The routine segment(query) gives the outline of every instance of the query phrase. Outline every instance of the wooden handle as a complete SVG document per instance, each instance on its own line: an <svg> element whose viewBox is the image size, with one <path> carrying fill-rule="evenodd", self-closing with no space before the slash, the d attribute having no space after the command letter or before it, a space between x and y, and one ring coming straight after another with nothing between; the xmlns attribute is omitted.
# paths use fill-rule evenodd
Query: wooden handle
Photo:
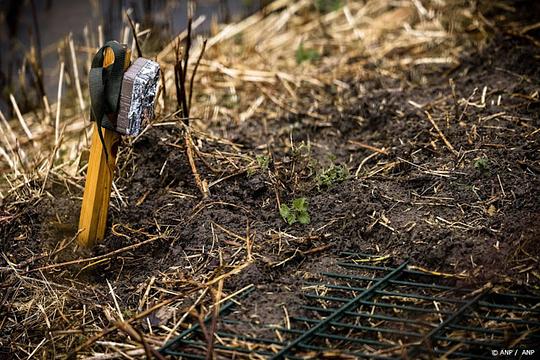
<svg viewBox="0 0 540 360"><path fill-rule="evenodd" d="M94 123L92 139L85 186L80 216L78 241L79 245L86 247L92 246L98 241L103 240L105 234L110 197L112 186L113 177L115 169L117 149L120 138L118 133L104 128L102 130L104 140L104 144L109 157L109 162L107 165L106 155L99 137L96 123ZM114 64L114 53L110 47L105 49L103 68ZM124 64L124 71L130 66L131 51L128 48Z"/></svg>

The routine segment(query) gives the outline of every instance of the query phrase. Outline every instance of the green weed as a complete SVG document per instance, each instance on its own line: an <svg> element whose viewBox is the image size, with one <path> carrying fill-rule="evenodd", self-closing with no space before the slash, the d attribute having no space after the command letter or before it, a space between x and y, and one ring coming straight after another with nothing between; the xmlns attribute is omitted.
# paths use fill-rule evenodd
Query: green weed
<svg viewBox="0 0 540 360"><path fill-rule="evenodd" d="M270 158L269 156L261 155L257 155L256 157L256 161L258 165L261 170L267 170L270 162Z"/></svg>
<svg viewBox="0 0 540 360"><path fill-rule="evenodd" d="M330 187L336 184L346 180L349 176L349 172L347 167L343 165L339 164L337 165L333 164L328 168L321 171L317 176L316 180L319 187Z"/></svg>
<svg viewBox="0 0 540 360"><path fill-rule="evenodd" d="M291 225L297 222L301 224L305 225L310 223L310 216L308 210L308 204L306 198L295 198L289 205L285 204L281 204L279 211L281 216L287 224Z"/></svg>
<svg viewBox="0 0 540 360"><path fill-rule="evenodd" d="M257 165L251 166L247 168L247 176L250 177L254 175L259 171L264 171L268 169L270 162L270 158L269 156L261 155L257 155L255 159Z"/></svg>
<svg viewBox="0 0 540 360"><path fill-rule="evenodd" d="M315 49L305 48L304 47L303 43L300 43L300 44L296 51L295 55L297 64L301 64L302 62L307 61L311 62L320 59L320 55Z"/></svg>
<svg viewBox="0 0 540 360"><path fill-rule="evenodd" d="M482 172L485 172L489 170L490 164L489 160L486 158L480 158L474 161L474 167Z"/></svg>

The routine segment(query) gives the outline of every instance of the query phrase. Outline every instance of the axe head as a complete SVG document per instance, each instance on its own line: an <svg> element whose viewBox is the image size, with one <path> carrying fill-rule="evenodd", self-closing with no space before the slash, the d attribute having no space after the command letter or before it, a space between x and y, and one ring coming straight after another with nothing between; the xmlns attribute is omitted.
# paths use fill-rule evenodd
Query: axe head
<svg viewBox="0 0 540 360"><path fill-rule="evenodd" d="M148 120L154 117L154 104L158 87L160 67L155 61L142 58L137 58L124 74L122 84L119 102L119 111L116 123L116 131L121 134L135 136L140 133L143 120Z"/></svg>

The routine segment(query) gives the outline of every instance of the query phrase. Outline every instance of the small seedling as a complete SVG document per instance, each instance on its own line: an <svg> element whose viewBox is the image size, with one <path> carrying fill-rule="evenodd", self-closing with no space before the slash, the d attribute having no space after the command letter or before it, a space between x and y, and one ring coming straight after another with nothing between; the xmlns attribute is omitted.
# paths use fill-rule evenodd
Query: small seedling
<svg viewBox="0 0 540 360"><path fill-rule="evenodd" d="M317 176L317 185L320 187L324 186L329 187L346 180L349 176L349 172L347 167L343 165L339 164L340 165L331 165L328 169L323 169Z"/></svg>
<svg viewBox="0 0 540 360"><path fill-rule="evenodd" d="M289 205L285 204L281 204L280 209L280 214L284 220L286 222L291 225L297 222L301 224L305 225L310 223L310 216L308 210L308 204L306 198L296 198Z"/></svg>
<svg viewBox="0 0 540 360"><path fill-rule="evenodd" d="M269 156L259 155L255 157L258 165L261 170L267 170L270 162L270 158Z"/></svg>
<svg viewBox="0 0 540 360"><path fill-rule="evenodd" d="M247 175L250 177L256 174L257 171L264 171L268 169L270 162L270 158L269 156L261 155L257 155L255 161L256 159L257 166L253 166L248 168L247 171Z"/></svg>
<svg viewBox="0 0 540 360"><path fill-rule="evenodd" d="M482 172L485 172L489 170L490 164L489 160L486 158L480 158L474 161L474 167Z"/></svg>
<svg viewBox="0 0 540 360"><path fill-rule="evenodd" d="M311 153L311 144L303 141L297 146L293 145L291 149L291 154L293 158L305 158L310 157Z"/></svg>
<svg viewBox="0 0 540 360"><path fill-rule="evenodd" d="M305 49L303 43L300 43L300 44L296 51L295 55L297 64L300 64L305 61L309 61L310 62L318 60L320 58L320 54L314 49L306 48Z"/></svg>

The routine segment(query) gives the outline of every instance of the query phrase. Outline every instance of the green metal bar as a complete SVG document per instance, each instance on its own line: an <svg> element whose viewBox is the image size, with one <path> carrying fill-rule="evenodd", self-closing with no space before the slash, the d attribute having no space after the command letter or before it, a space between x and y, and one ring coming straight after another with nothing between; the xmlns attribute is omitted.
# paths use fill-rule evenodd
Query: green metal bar
<svg viewBox="0 0 540 360"><path fill-rule="evenodd" d="M378 266L361 264L356 263L338 262L337 264L340 266L348 268L364 269L368 270L385 271L390 271L394 270L394 268L382 266ZM413 270L404 269L402 273L417 275L430 276L434 276L434 275L424 272Z"/></svg>
<svg viewBox="0 0 540 360"><path fill-rule="evenodd" d="M427 313L439 314L448 315L452 315L454 312L432 309L428 309L419 307L402 305L390 304L392 303L377 302L365 301L361 300L357 303L364 305L374 306L394 309L398 309L412 311ZM345 302L347 301L347 299L336 297L321 296L309 294L304 295L309 298L328 301Z"/></svg>
<svg viewBox="0 0 540 360"><path fill-rule="evenodd" d="M394 269L383 278L372 286L371 288L363 292L356 297L350 300L345 304L309 330L291 342L279 351L272 359L281 359L291 350L299 344L307 341L319 331L325 328L331 321L338 320L343 314L345 312L356 306L361 299L372 295L373 291L382 286L386 285L386 282L398 275L405 269L407 262L403 262L400 266Z"/></svg>
<svg viewBox="0 0 540 360"><path fill-rule="evenodd" d="M504 297L510 297L518 299L526 299L538 302L540 301L540 296L536 295L519 294L503 293L499 293L495 292L490 294L491 297L495 297L499 296Z"/></svg>
<svg viewBox="0 0 540 360"><path fill-rule="evenodd" d="M410 298L424 300L461 304L466 302L462 300L453 299L449 299L418 294L411 294L389 291L382 290L378 290L374 292L379 295L389 296L393 296L405 298ZM351 286L336 285L316 283L310 283L307 285L323 286L329 289L341 290L360 291L365 291L367 288L349 287Z"/></svg>
<svg viewBox="0 0 540 360"><path fill-rule="evenodd" d="M388 321L395 322L399 322L425 326L432 327L437 326L428 322L422 321L403 318L395 317L386 315L376 314L372 314L368 312L345 312L345 315L356 317L363 317L373 319ZM303 309L319 312L332 312L332 309L327 309L318 307L306 306L302 306Z"/></svg>
<svg viewBox="0 0 540 360"><path fill-rule="evenodd" d="M387 328L372 327L366 326L355 325L339 322L330 322L329 325L332 326L356 330L372 332L381 332L400 335L405 336L417 337L421 337L422 334L411 332L403 331ZM311 319L300 317L294 317L290 319L297 321L301 321L311 323L318 323L320 320Z"/></svg>
<svg viewBox="0 0 540 360"><path fill-rule="evenodd" d="M540 309L527 308L509 305L497 304L481 301L478 304L479 306L492 308L499 309L513 310L514 311L527 312L540 313Z"/></svg>
<svg viewBox="0 0 540 360"><path fill-rule="evenodd" d="M189 359L206 360L206 356L192 354L181 351L172 350L168 350L166 355L182 357L184 359Z"/></svg>
<svg viewBox="0 0 540 360"><path fill-rule="evenodd" d="M424 283L417 283L409 281L399 280L389 280L389 283L397 285L409 286L414 287L428 288L442 290L448 290L469 292L474 290L468 289L461 289L448 286ZM350 275L346 275L338 273L326 272L322 272L321 274L329 277L349 280L368 281L379 281L381 278L376 277L372 278L366 276Z"/></svg>
<svg viewBox="0 0 540 360"><path fill-rule="evenodd" d="M382 347L387 348L391 346L391 345L383 343L379 341L370 339L366 339L350 338L344 336L323 332L319 332L321 333L316 333L311 336L325 339L329 339L350 342ZM295 329L279 328L278 330L289 333L302 335L307 332L303 330ZM295 347L304 347L309 344L299 343ZM287 354L287 359L289 356Z"/></svg>
<svg viewBox="0 0 540 360"><path fill-rule="evenodd" d="M283 343L275 340L263 338L257 338L245 335L236 334L227 332L218 331L216 334L222 337L226 338L230 338L239 339L245 341L260 343L271 344L279 345L283 345Z"/></svg>
<svg viewBox="0 0 540 360"><path fill-rule="evenodd" d="M466 331L480 333L504 336L508 333L502 330L482 328L479 327L465 326L457 324L450 324L448 327L453 329ZM526 333L524 332L520 333L516 332L514 334L513 332L513 337L518 338ZM534 334L530 333L529 337L534 338L540 338L540 334Z"/></svg>
<svg viewBox="0 0 540 360"><path fill-rule="evenodd" d="M255 354L269 356L273 355L274 353L268 351L260 350L253 350L236 347L224 346L220 344L214 344L214 349L231 352L235 352L251 354ZM189 346L196 347L201 347L201 350L206 350L208 345L204 342L200 341L186 340L182 340L181 343ZM180 356L175 354L175 349L166 355L173 355ZM184 352L184 354L190 354L185 352ZM191 356L197 356L196 354ZM184 356L186 355L181 355Z"/></svg>
<svg viewBox="0 0 540 360"><path fill-rule="evenodd" d="M475 319L481 318L482 319L505 323L512 323L528 325L539 327L540 327L540 322L521 319L506 318L494 316L486 315L480 315L466 314L465 317L469 317Z"/></svg>

